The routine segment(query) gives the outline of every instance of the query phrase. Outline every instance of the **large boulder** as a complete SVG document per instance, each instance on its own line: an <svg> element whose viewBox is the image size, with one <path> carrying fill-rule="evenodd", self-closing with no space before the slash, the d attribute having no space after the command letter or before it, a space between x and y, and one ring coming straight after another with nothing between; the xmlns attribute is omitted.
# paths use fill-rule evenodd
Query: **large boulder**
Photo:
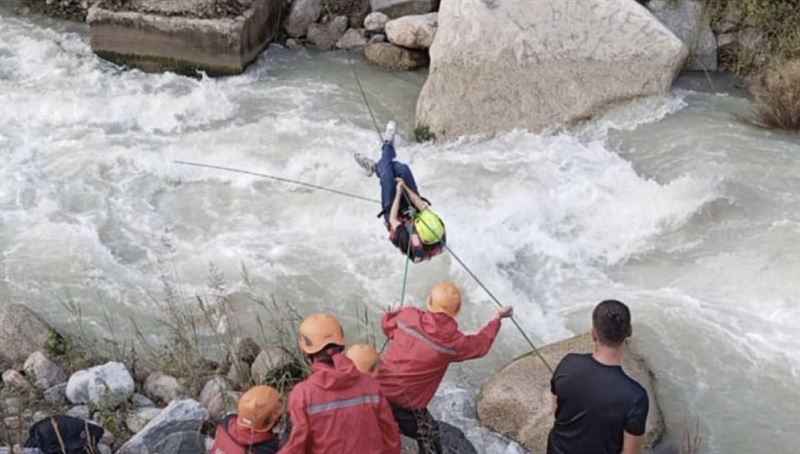
<svg viewBox="0 0 800 454"><path fill-rule="evenodd" d="M368 42L363 29L358 29L352 28L347 30L345 34L336 42L336 48L345 50L360 49L365 47Z"/></svg>
<svg viewBox="0 0 800 454"><path fill-rule="evenodd" d="M67 386L66 392L68 400L74 404L91 404L99 408L114 408L132 397L134 389L134 380L124 365L118 362L109 362L105 364L76 372L70 376Z"/></svg>
<svg viewBox="0 0 800 454"><path fill-rule="evenodd" d="M682 41L688 48L690 52L690 58L686 61L685 69L692 71L715 71L717 67L717 41L711 29L709 17L706 13L704 3L699 0L652 0L648 5L648 9Z"/></svg>
<svg viewBox="0 0 800 454"><path fill-rule="evenodd" d="M392 70L412 70L424 66L429 62L427 52L403 48L390 43L377 42L368 44L365 49L365 56L368 62L383 69Z"/></svg>
<svg viewBox="0 0 800 454"><path fill-rule="evenodd" d="M688 53L684 44L646 9L634 0L518 1L459 0L442 2L439 13L437 36L430 50L431 62L430 74L420 94L417 105L417 127L441 138L472 134L491 133L521 128L537 131L548 126L590 117L608 104L640 96L659 94L669 90Z"/></svg>
<svg viewBox="0 0 800 454"><path fill-rule="evenodd" d="M46 390L55 386L66 382L68 377L63 368L49 359L42 351L38 351L31 354L26 361L24 365L24 369L28 378L41 390Z"/></svg>
<svg viewBox="0 0 800 454"><path fill-rule="evenodd" d="M251 372L252 380L257 384L268 384L276 380L285 372L289 372L294 365L294 358L282 348L276 347L272 347L264 350L257 356L251 367Z"/></svg>
<svg viewBox="0 0 800 454"><path fill-rule="evenodd" d="M37 351L46 349L48 342L59 337L47 322L25 306L17 304L5 305L0 304L0 347L0 356L5 358L1 362L23 363L29 355Z"/></svg>
<svg viewBox="0 0 800 454"><path fill-rule="evenodd" d="M150 397L166 404L184 395L186 392L182 384L175 377L159 372L154 372L149 375L144 384L143 390L146 395Z"/></svg>
<svg viewBox="0 0 800 454"><path fill-rule="evenodd" d="M380 12L385 14L391 18L395 18L409 15L424 14L432 11L437 3L435 0L370 0L371 8L373 12Z"/></svg>
<svg viewBox="0 0 800 454"><path fill-rule="evenodd" d="M87 18L90 27L91 47L98 56L116 63L136 67L146 71L171 71L194 76L199 69L210 75L229 75L242 73L246 67L276 35L282 8L286 0L254 0L243 2L200 2L196 0L147 1L105 2L90 9ZM208 17L209 9L214 17Z"/></svg>
<svg viewBox="0 0 800 454"><path fill-rule="evenodd" d="M143 454L160 453L183 454L195 454L199 452L205 452L205 441L199 429L208 417L208 413L201 404L191 399L185 400L175 400L155 417L147 423L145 427L120 447L116 454Z"/></svg>
<svg viewBox="0 0 800 454"><path fill-rule="evenodd" d="M337 42L344 34L348 26L348 20L346 16L338 16L325 23L315 23L310 26L308 30L307 38L309 42L318 48L324 50L328 50L333 49Z"/></svg>
<svg viewBox="0 0 800 454"><path fill-rule="evenodd" d="M321 0L294 0L291 5L289 12L284 22L284 28L287 34L291 37L297 38L305 35L310 25L318 20L322 12L322 4Z"/></svg>
<svg viewBox="0 0 800 454"><path fill-rule="evenodd" d="M548 434L553 424L553 415L550 386L551 374L536 355L528 354L515 360L494 375L484 386L478 398L477 409L478 417L482 424L515 440L534 452L545 452ZM624 359L623 368L627 374L640 383L647 391L650 407L646 427L646 445L653 446L661 436L663 431L663 423L660 410L654 391L654 379L644 359L630 351ZM592 348L591 336L587 333L542 347L540 351L552 367L556 366L567 353L589 353Z"/></svg>
<svg viewBox="0 0 800 454"><path fill-rule="evenodd" d="M415 49L427 49L432 45L437 29L437 13L428 13L430 14L406 16L397 19L391 20L385 24L385 30L388 40L392 43L403 47Z"/></svg>

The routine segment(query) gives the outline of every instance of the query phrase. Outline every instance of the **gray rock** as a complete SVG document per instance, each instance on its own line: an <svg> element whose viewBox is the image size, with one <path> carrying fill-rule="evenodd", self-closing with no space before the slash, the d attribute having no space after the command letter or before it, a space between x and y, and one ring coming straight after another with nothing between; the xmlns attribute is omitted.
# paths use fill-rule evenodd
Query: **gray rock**
<svg viewBox="0 0 800 454"><path fill-rule="evenodd" d="M142 408L155 407L155 403L150 399L144 395L138 393L134 393L131 400L133 404L136 408Z"/></svg>
<svg viewBox="0 0 800 454"><path fill-rule="evenodd" d="M252 364L262 349L260 347L251 337L246 337L244 338L237 338L234 340L234 344L232 348L231 356L248 365Z"/></svg>
<svg viewBox="0 0 800 454"><path fill-rule="evenodd" d="M196 454L204 451L204 440L198 429L209 416L207 410L196 401L189 399L174 401L140 431L119 448L116 454L147 454L156 452L178 454Z"/></svg>
<svg viewBox="0 0 800 454"><path fill-rule="evenodd" d="M73 403L89 403L102 408L114 408L127 400L132 396L134 389L134 381L130 374L122 363L114 362L109 362L103 365L76 372L69 378L66 391L68 400Z"/></svg>
<svg viewBox="0 0 800 454"><path fill-rule="evenodd" d="M478 418L482 424L519 442L532 452L546 452L547 437L553 422L551 402L550 379L552 375L535 355L531 354L516 359L494 375L484 386L478 398L477 408ZM628 352L622 365L625 372L637 381L646 389L650 402L650 410L646 425L645 446L653 446L660 437L664 428L660 410L655 396L653 378L645 360L632 352ZM588 333L545 346L539 350L552 367L556 366L567 353L583 353L590 352L592 348L591 335Z"/></svg>
<svg viewBox="0 0 800 454"><path fill-rule="evenodd" d="M386 41L386 36L383 34L376 34L369 38L368 44L381 43L387 42Z"/></svg>
<svg viewBox="0 0 800 454"><path fill-rule="evenodd" d="M304 48L302 42L296 39L288 39L286 42L286 47L292 51L296 51L300 50Z"/></svg>
<svg viewBox="0 0 800 454"><path fill-rule="evenodd" d="M126 414L125 421L126 426L133 434L140 432L149 422L157 417L161 413L162 409L151 407L147 407L136 410L130 411Z"/></svg>
<svg viewBox="0 0 800 454"><path fill-rule="evenodd" d="M409 15L420 14L424 14L432 11L434 7L434 0L370 0L372 12L380 12L385 14L391 18L395 18Z"/></svg>
<svg viewBox="0 0 800 454"><path fill-rule="evenodd" d="M367 45L365 49L365 56L368 62L383 69L394 70L411 70L419 68L426 65L429 60L426 52L408 49L397 46L390 43L373 43Z"/></svg>
<svg viewBox="0 0 800 454"><path fill-rule="evenodd" d="M430 50L431 64L429 75L417 101L416 127L427 129L439 139L520 129L537 131L547 127L593 116L611 104L637 97L666 93L688 54L684 44L648 11L634 0L607 0L509 2L472 0L442 2L439 12L437 36Z"/></svg>
<svg viewBox="0 0 800 454"><path fill-rule="evenodd" d="M158 372L153 372L148 377L144 384L143 391L149 397L164 403L168 403L184 395L186 390L175 377Z"/></svg>
<svg viewBox="0 0 800 454"><path fill-rule="evenodd" d="M98 454L112 454L112 450L110 446L109 446L105 444L101 443L97 445L97 450Z"/></svg>
<svg viewBox="0 0 800 454"><path fill-rule="evenodd" d="M41 351L37 351L30 355L23 366L26 374L30 379L39 389L44 390L48 389L56 385L67 382L68 377L65 371L57 364L52 361Z"/></svg>
<svg viewBox="0 0 800 454"><path fill-rule="evenodd" d="M3 382L8 385L18 390L23 392L32 391L34 388L25 376L21 373L12 369L10 369L3 372L2 377Z"/></svg>
<svg viewBox="0 0 800 454"><path fill-rule="evenodd" d="M347 30L345 34L336 42L336 48L345 50L360 49L365 47L367 43L367 40L363 29L358 29L352 28Z"/></svg>
<svg viewBox="0 0 800 454"><path fill-rule="evenodd" d="M58 336L47 323L35 313L26 307L18 304L0 305L0 344L2 348L0 355L6 357L10 362L19 364L26 360L29 355L38 350L44 350L52 337Z"/></svg>
<svg viewBox="0 0 800 454"><path fill-rule="evenodd" d="M369 32L383 32L385 25L390 19L386 14L379 12L372 12L365 17L364 24L364 28Z"/></svg>
<svg viewBox="0 0 800 454"><path fill-rule="evenodd" d="M687 46L690 52L690 56L685 65L685 70L696 71L706 70L714 72L717 68L717 44L715 36L711 29L709 17L705 14L703 2L696 0L653 0L647 5L648 9Z"/></svg>
<svg viewBox="0 0 800 454"><path fill-rule="evenodd" d="M223 415L230 412L235 412L237 408L239 399L241 398L242 394L241 392L226 390L217 394L211 399L206 407L208 409L210 420L216 422L220 420Z"/></svg>
<svg viewBox="0 0 800 454"><path fill-rule="evenodd" d="M61 407L67 404L66 393L66 389L67 383L62 383L51 387L44 391L44 399L49 403L57 407Z"/></svg>
<svg viewBox="0 0 800 454"><path fill-rule="evenodd" d="M22 399L18 396L3 398L3 409L6 415L16 416L23 410L22 405Z"/></svg>
<svg viewBox="0 0 800 454"><path fill-rule="evenodd" d="M291 5L289 12L283 24L284 28L288 36L296 38L305 36L310 25L318 20L322 12L322 4L321 0L294 0Z"/></svg>
<svg viewBox="0 0 800 454"><path fill-rule="evenodd" d="M418 15L406 16L396 19L391 20L385 24L385 28L386 36L390 42L399 46L415 49L426 49L431 47L437 30L438 16L436 12L423 15Z"/></svg>
<svg viewBox="0 0 800 454"><path fill-rule="evenodd" d="M231 366L226 376L226 378L232 382L236 386L243 388L248 387L251 381L251 372L250 366L244 363L235 363L231 365Z"/></svg>
<svg viewBox="0 0 800 454"><path fill-rule="evenodd" d="M274 378L287 368L291 366L294 362L293 357L280 347L272 347L262 351L253 363L251 369L251 374L253 381L257 384L265 384L272 378Z"/></svg>
<svg viewBox="0 0 800 454"><path fill-rule="evenodd" d="M233 385L229 380L221 376L216 376L207 381L202 390L199 397L199 401L204 407L208 408L212 400L218 395L224 392L233 390Z"/></svg>
<svg viewBox="0 0 800 454"><path fill-rule="evenodd" d="M91 419L91 413L87 405L78 405L73 407L72 407L65 412L66 415L82 419L87 420Z"/></svg>
<svg viewBox="0 0 800 454"><path fill-rule="evenodd" d="M324 24L316 23L312 24L308 30L307 38L310 43L319 48L324 50L328 50L332 49L345 32L348 25L348 20L346 16L339 16Z"/></svg>

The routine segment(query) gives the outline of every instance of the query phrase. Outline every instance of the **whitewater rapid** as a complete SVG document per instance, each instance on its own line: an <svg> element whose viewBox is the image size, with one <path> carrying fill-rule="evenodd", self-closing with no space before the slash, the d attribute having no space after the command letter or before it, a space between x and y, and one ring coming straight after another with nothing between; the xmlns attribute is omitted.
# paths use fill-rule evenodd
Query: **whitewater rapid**
<svg viewBox="0 0 800 454"><path fill-rule="evenodd" d="M591 308L601 299L615 297L632 306L637 347L646 353L656 375L658 396L673 438L687 419L699 418L705 453L795 452L800 444L800 145L799 137L758 129L741 120L750 114L748 101L733 89L723 94L705 93L698 79L682 79L672 93L623 105L584 125L539 135L518 131L489 138L465 138L449 144L414 144L410 139L416 98L425 73L385 73L355 62L378 120L396 119L400 125L399 159L410 162L422 190L447 221L449 244L502 301L515 305L520 322L537 343L551 342L587 330ZM172 160L196 161L280 175L369 197L379 197L377 179L364 177L352 161L354 151L378 156L377 140L344 54L269 48L243 76L214 79L126 71L93 57L84 28L14 16L0 8L0 259L2 302L15 301L32 306L66 330L76 323L60 301L75 299L101 334L112 335L103 325L104 312L150 324L163 273L175 274L185 295L205 292L211 263L234 284L243 263L265 291L304 310L331 310L341 313L352 327L356 305L367 305L376 319L386 306L399 301L404 259L389 245L375 205L244 175L178 166ZM486 359L454 367L435 405L440 416L466 426L471 437L487 452L516 452L475 427L469 402L492 371L526 349L523 339L510 326L503 328L496 349ZM407 303L420 303L432 282L452 278L464 288L467 302L460 324L474 330L495 312L492 303L450 256L411 268Z"/></svg>

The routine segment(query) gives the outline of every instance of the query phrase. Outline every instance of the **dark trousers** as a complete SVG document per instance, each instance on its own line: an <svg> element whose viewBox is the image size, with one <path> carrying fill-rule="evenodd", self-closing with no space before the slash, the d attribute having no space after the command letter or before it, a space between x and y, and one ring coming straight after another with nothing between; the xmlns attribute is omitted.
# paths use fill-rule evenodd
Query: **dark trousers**
<svg viewBox="0 0 800 454"><path fill-rule="evenodd" d="M396 187L395 178L401 178L410 189L418 193L417 187L412 173L409 167L405 164L394 161L396 154L395 148L392 143L384 143L382 147L382 155L376 166L376 174L380 181L381 189L381 201L385 222L389 224L390 211L396 192ZM401 213L407 209L407 202L404 197L401 201Z"/></svg>
<svg viewBox="0 0 800 454"><path fill-rule="evenodd" d="M402 434L416 440L418 445L419 454L442 454L443 452L439 432L439 425L427 409L413 410L403 408L391 405L393 413Z"/></svg>

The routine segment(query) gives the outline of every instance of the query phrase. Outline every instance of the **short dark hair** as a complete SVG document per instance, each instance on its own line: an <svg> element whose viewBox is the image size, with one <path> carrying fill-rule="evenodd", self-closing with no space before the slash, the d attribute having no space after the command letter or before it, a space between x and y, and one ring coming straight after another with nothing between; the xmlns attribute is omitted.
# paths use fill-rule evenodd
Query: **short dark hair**
<svg viewBox="0 0 800 454"><path fill-rule="evenodd" d="M592 314L593 327L601 343L605 345L615 347L621 345L624 340L631 335L631 317L629 308L621 302L616 300L604 300L596 306Z"/></svg>

